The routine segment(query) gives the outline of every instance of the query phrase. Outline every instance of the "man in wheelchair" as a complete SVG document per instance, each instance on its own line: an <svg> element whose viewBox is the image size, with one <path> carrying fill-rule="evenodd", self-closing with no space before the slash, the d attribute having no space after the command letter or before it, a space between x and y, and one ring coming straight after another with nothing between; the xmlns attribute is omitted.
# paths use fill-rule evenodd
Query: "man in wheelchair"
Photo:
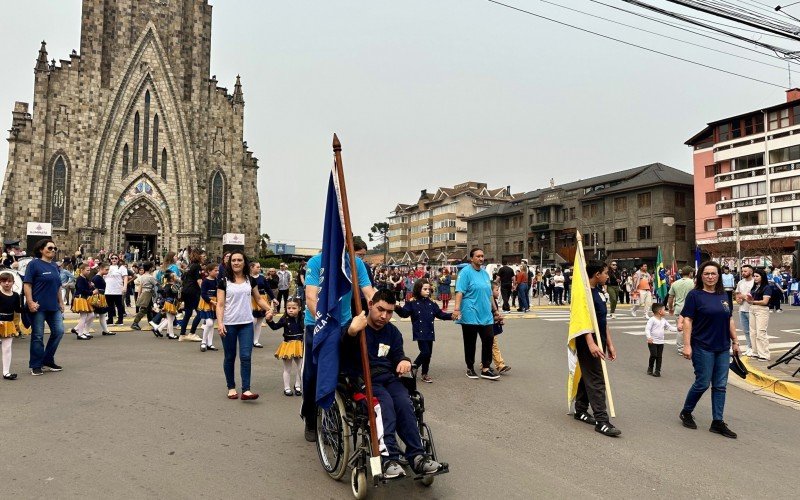
<svg viewBox="0 0 800 500"><path fill-rule="evenodd" d="M369 312L353 318L343 337L341 353L343 371L352 374L361 374L360 346L357 335L360 330L365 330L367 348L372 379L373 394L380 403L384 434L383 439L389 455L384 457L383 470L385 479L393 479L405 476L404 470L398 462L400 454L395 432L405 444L405 456L415 473L420 475L437 474L444 466L425 454L415 414L408 390L401 382L398 376L409 373L412 367L410 359L404 355L402 334L390 321L395 308L395 295L392 291L378 290L369 303Z"/></svg>

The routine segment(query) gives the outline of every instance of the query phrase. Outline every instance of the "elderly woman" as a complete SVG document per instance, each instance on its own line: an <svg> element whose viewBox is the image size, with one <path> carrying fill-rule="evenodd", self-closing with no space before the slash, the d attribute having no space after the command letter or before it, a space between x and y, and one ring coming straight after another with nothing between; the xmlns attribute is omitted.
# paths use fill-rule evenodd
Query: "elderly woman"
<svg viewBox="0 0 800 500"><path fill-rule="evenodd" d="M23 281L25 298L32 317L32 334L30 348L30 358L29 367L32 375L37 376L43 374L43 367L54 372L61 371L62 367L56 364L55 355L63 334L63 320L64 304L61 292L61 281L59 275L59 270L54 260L57 248L52 239L46 238L38 241L34 247L34 259L28 264ZM43 341L45 320L50 328L50 335L46 348Z"/></svg>
<svg viewBox="0 0 800 500"><path fill-rule="evenodd" d="M723 419L731 345L734 353L738 356L739 348L735 326L732 316L732 306L724 289L721 278L722 271L719 264L709 261L700 266L694 289L688 293L682 310L684 343L683 356L687 359L691 359L694 367L695 381L687 394L683 408L679 416L685 427L692 429L697 428L692 412L710 384L712 388L712 423L709 430L729 438L736 438L737 434L729 429Z"/></svg>

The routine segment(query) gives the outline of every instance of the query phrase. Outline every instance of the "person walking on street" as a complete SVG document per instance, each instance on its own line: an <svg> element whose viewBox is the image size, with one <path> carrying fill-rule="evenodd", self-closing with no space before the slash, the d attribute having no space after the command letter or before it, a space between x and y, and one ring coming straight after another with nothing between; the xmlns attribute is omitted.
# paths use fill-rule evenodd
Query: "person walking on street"
<svg viewBox="0 0 800 500"><path fill-rule="evenodd" d="M563 305L565 285L565 278L563 274L561 269L556 269L554 275L552 279L553 283L553 300L554 304L559 306Z"/></svg>
<svg viewBox="0 0 800 500"><path fill-rule="evenodd" d="M754 344L750 334L750 310L751 304L746 301L747 295L750 294L754 285L754 270L752 266L746 264L741 267L741 278L736 286L734 297L737 304L739 304L739 316L741 327L745 335L747 346L745 356L754 356Z"/></svg>
<svg viewBox="0 0 800 500"><path fill-rule="evenodd" d="M668 292L668 302L667 307L669 314L678 316L677 323L677 328L679 332L683 332L683 319L681 315L687 294L695 287L695 282L694 278L695 272L691 266L684 266L680 272L682 278L673 283ZM680 333L676 338L676 347L678 355L683 355L683 337Z"/></svg>
<svg viewBox="0 0 800 500"><path fill-rule="evenodd" d="M122 325L124 321L125 311L124 296L126 293L129 277L127 269L117 254L111 254L109 258L110 262L109 271L105 278L106 282L106 291L105 295L109 307L108 312L108 324ZM115 322L115 314L116 312L117 321Z"/></svg>
<svg viewBox="0 0 800 500"><path fill-rule="evenodd" d="M609 313L611 318L615 318L615 313L619 298L620 292L620 287L621 279L618 268L618 265L616 261L612 261L610 265L608 274L609 278L606 284L607 291L609 298L609 305L610 309Z"/></svg>
<svg viewBox="0 0 800 500"><path fill-rule="evenodd" d="M75 294L76 281L76 277L73 273L71 264L66 264L59 261L59 274L62 286L63 298L63 302L66 304L71 304Z"/></svg>
<svg viewBox="0 0 800 500"><path fill-rule="evenodd" d="M636 312L639 308L643 308L645 312L645 318L649 318L653 300L652 296L653 278L647 271L647 264L643 264L633 277L633 287L635 292L638 293L639 298L638 303L633 305L631 309L631 316L636 316Z"/></svg>
<svg viewBox="0 0 800 500"><path fill-rule="evenodd" d="M287 264L282 262L279 270L277 273L278 281L277 308L277 312L280 312L281 307L281 303L283 303L284 309L289 298L289 290L292 277L291 273L288 269Z"/></svg>
<svg viewBox="0 0 800 500"><path fill-rule="evenodd" d="M733 305L734 298L733 294L735 287L735 278L733 274L729 268L727 266L723 267L722 282L724 290L728 296L729 303Z"/></svg>
<svg viewBox="0 0 800 500"><path fill-rule="evenodd" d="M688 391L683 408L679 415L684 427L697 430L697 425L692 414L698 402L711 385L712 423L709 430L729 438L736 438L737 434L729 429L723 418L731 348L734 355L739 355L739 344L737 338L735 324L732 317L732 306L728 301L721 280L722 271L720 265L712 261L707 261L699 266L699 275L696 280L695 288L688 294L681 314L684 318L683 332L684 340L683 357L692 360L695 373L695 382Z"/></svg>
<svg viewBox="0 0 800 500"><path fill-rule="evenodd" d="M529 295L529 288L528 284L529 282L528 269L526 265L522 265L516 274L515 279L519 303L518 312L528 312L530 308Z"/></svg>
<svg viewBox="0 0 800 500"><path fill-rule="evenodd" d="M502 299L502 310L507 312L510 311L510 307L509 300L511 296L515 274L512 268L504 261L503 264L496 272L499 279Z"/></svg>
<svg viewBox="0 0 800 500"><path fill-rule="evenodd" d="M763 361L770 361L769 341L767 333L769 322L769 315L768 304L773 300L776 295L781 295L774 285L768 282L767 276L764 270L759 269L754 271L754 284L750 293L746 296L745 300L750 306L750 319L749 323L750 333L750 337L755 340L755 350L749 355Z"/></svg>
<svg viewBox="0 0 800 500"><path fill-rule="evenodd" d="M54 372L62 371L62 367L56 364L55 357L58 347L64 332L63 325L64 305L58 268L54 261L57 250L55 243L49 238L43 238L36 243L33 250L35 258L27 265L23 281L24 296L30 313L32 313L32 331L30 343L30 357L29 366L31 375L38 376L43 374L43 367ZM49 341L44 346L44 322L47 322L50 332Z"/></svg>

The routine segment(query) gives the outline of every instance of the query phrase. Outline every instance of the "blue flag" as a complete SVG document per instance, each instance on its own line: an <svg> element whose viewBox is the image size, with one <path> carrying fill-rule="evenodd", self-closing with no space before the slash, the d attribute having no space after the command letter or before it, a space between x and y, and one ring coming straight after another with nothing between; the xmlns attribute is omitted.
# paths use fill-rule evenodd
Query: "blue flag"
<svg viewBox="0 0 800 500"><path fill-rule="evenodd" d="M701 254L700 247L696 245L695 252L695 271L698 272L698 268L700 263L701 258Z"/></svg>
<svg viewBox="0 0 800 500"><path fill-rule="evenodd" d="M345 234L336 166L335 165L329 181L324 224L321 260L319 290L313 339L313 349L310 368L316 371L317 379L315 398L318 406L328 410L334 400L339 371L339 347L341 339L340 309L342 296L349 292L352 286L349 277L349 266L345 254Z"/></svg>

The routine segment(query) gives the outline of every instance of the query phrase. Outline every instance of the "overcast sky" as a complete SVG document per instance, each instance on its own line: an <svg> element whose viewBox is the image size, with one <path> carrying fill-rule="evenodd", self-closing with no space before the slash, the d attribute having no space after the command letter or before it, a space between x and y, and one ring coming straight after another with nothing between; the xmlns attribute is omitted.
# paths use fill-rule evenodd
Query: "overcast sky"
<svg viewBox="0 0 800 500"><path fill-rule="evenodd" d="M329 1L213 0L212 70L222 85L232 89L236 74L241 74L245 99L245 139L258 158L263 230L276 241L316 247L321 240L325 186L332 161L331 140L335 131L341 139L354 232L365 237L373 221L383 221L396 204L416 202L421 189L433 190L470 180L486 182L492 187L511 185L513 193L545 187L551 177L562 183L657 161L691 172L691 151L683 143L709 121L784 101L783 89L710 70L564 27L483 0ZM0 89L0 126L7 137L14 101L32 101L33 69L41 39L48 41L49 58L66 58L72 49L79 49L81 6L80 0L28 0L24 2L3 2L0 20L0 46L4 47L4 75ZM661 51L788 87L786 63L635 17L588 0L553 0L560 4L779 66L773 67L694 47L565 10L538 0L507 0L511 5ZM7 143L0 146L0 172L4 172L8 154ZM636 10L620 0L604 0L610 4ZM663 0L651 0L654 4L676 8ZM759 5L759 0L740 0L740 4ZM796 50L800 47L784 40L779 43Z"/></svg>

